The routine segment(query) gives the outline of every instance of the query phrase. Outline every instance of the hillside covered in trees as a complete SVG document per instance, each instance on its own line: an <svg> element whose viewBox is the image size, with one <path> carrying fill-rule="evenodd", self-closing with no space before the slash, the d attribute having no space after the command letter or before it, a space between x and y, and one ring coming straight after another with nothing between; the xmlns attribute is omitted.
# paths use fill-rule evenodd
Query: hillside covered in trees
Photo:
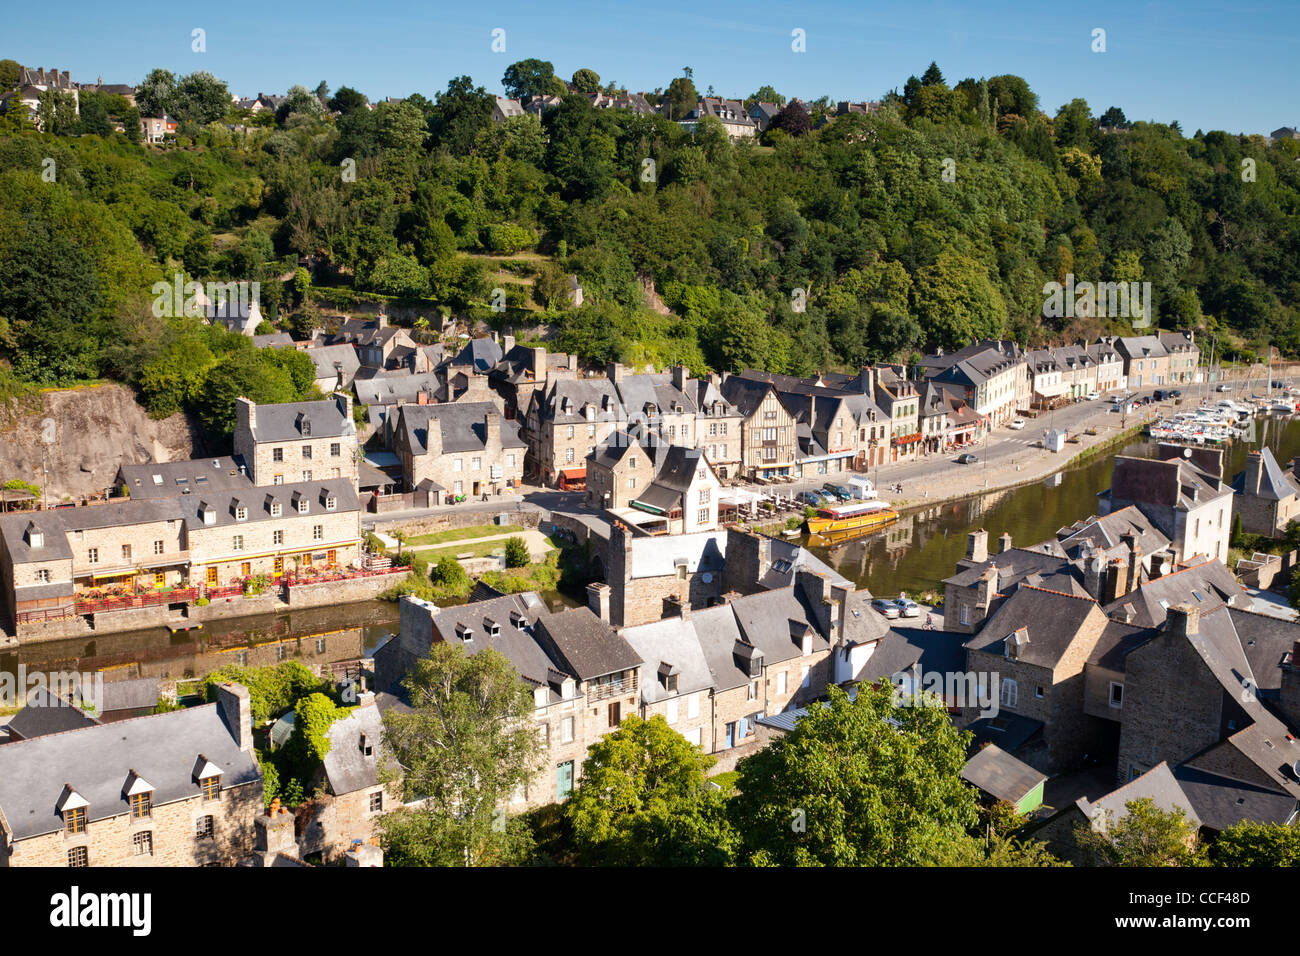
<svg viewBox="0 0 1300 956"><path fill-rule="evenodd" d="M1176 124L1128 123L1117 106L1098 117L1078 98L1049 114L1023 79L1011 75L948 84L933 64L870 113L834 117L831 103L789 104L761 141L733 143L711 117L692 134L665 116L595 107L572 91L545 114L492 123L493 98L466 76L435 94L369 106L356 90L295 87L273 115L236 110L216 77L153 72L139 88L140 112L166 110L181 121L175 142L149 147L111 127L135 120L120 104L95 102L87 119L42 102L43 134L14 110L0 118L0 396L24 386L112 378L138 386L152 412L194 409L217 432L226 427L220 402L242 391L266 402L306 393L311 367L255 352L248 341L185 318L155 318L151 286L180 272L199 281L259 280L263 315L281 328L304 331L332 309L395 299L419 312L484 320L497 329L549 323L557 346L591 360L687 364L694 369L755 367L800 374L962 345L974 336L1010 335L1027 344L1130 330L1125 320L1043 319L1044 283L1051 281L1150 281L1159 326L1199 328L1242 353L1272 345L1300 353L1300 143L1209 132L1186 137ZM483 257L532 250L532 304L515 284L495 312ZM525 61L507 70L507 89L523 97L566 89L544 61ZM661 98L675 116L698 95L688 76L675 78ZM586 304L571 309L564 291L569 273L583 282ZM572 89L599 89L599 76L580 69ZM646 308L647 280L673 314Z"/></svg>

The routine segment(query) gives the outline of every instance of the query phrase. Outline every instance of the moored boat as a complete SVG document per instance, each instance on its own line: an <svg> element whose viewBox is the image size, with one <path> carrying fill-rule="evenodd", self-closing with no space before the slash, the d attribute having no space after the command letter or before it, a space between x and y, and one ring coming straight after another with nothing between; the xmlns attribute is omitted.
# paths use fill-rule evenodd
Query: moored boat
<svg viewBox="0 0 1300 956"><path fill-rule="evenodd" d="M877 499L830 506L818 510L816 515L807 519L807 530L813 534L831 534L850 531L869 530L887 525L898 519L898 514L888 503Z"/></svg>

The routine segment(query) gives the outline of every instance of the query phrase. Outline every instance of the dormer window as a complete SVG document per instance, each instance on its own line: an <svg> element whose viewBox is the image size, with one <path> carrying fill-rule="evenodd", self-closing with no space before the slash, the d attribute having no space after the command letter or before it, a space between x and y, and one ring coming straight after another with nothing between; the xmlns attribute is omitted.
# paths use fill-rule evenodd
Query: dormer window
<svg viewBox="0 0 1300 956"><path fill-rule="evenodd" d="M69 784L65 784L64 788L56 805L56 810L62 817L65 822L65 834L77 834L84 833L86 829L88 801Z"/></svg>
<svg viewBox="0 0 1300 956"><path fill-rule="evenodd" d="M33 522L26 528L28 544L31 549L40 549L44 547L44 537L43 532L38 529Z"/></svg>
<svg viewBox="0 0 1300 956"><path fill-rule="evenodd" d="M220 767L210 761L203 755L199 753L193 772L193 776L198 782L203 799L208 800L218 799L221 791L220 783L222 772Z"/></svg>
<svg viewBox="0 0 1300 956"><path fill-rule="evenodd" d="M296 509L299 514L305 514L309 513L309 502L306 496L296 492L293 497Z"/></svg>
<svg viewBox="0 0 1300 956"><path fill-rule="evenodd" d="M360 734L359 743L359 748L362 754L368 757L373 755L373 742L365 732Z"/></svg>
<svg viewBox="0 0 1300 956"><path fill-rule="evenodd" d="M247 519L247 507L242 502L236 501L234 503L234 513L237 521L243 521Z"/></svg>
<svg viewBox="0 0 1300 956"><path fill-rule="evenodd" d="M587 421L592 422L595 418L596 410L594 406L588 405L585 410L586 412L586 417Z"/></svg>
<svg viewBox="0 0 1300 956"><path fill-rule="evenodd" d="M526 617L518 610L512 610L510 614L510 621L512 626L518 630L522 630L526 627L527 621Z"/></svg>
<svg viewBox="0 0 1300 956"><path fill-rule="evenodd" d="M325 498L325 507L327 511L331 511L336 510L337 504L337 500L335 496L330 495Z"/></svg>
<svg viewBox="0 0 1300 956"><path fill-rule="evenodd" d="M500 626L497 622L490 618L484 618L485 635L494 638L500 637Z"/></svg>
<svg viewBox="0 0 1300 956"><path fill-rule="evenodd" d="M472 628L462 622L457 624L455 630L457 635L463 642L467 643L472 642L473 636Z"/></svg>
<svg viewBox="0 0 1300 956"><path fill-rule="evenodd" d="M297 423L301 434L306 437L311 436L312 432L310 419L304 414L300 413L297 419Z"/></svg>
<svg viewBox="0 0 1300 956"><path fill-rule="evenodd" d="M274 517L280 517L282 514L282 503L274 500L270 502L270 514Z"/></svg>

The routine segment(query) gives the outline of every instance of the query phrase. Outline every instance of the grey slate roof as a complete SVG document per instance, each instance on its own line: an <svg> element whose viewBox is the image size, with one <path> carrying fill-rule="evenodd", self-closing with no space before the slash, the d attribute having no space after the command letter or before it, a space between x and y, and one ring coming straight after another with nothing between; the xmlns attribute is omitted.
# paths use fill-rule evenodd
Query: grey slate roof
<svg viewBox="0 0 1300 956"><path fill-rule="evenodd" d="M278 502L281 506L281 518L296 513L297 502L302 496L308 500L309 514L327 514L325 499L332 496L337 500L334 512L361 511L359 498L350 478L337 478L289 484L251 487L247 489L223 490L191 495L179 501L178 505L188 528L218 527L243 525L265 520L281 520L271 514L271 504ZM246 518L241 521L236 518L236 501L246 506ZM213 524L205 524L203 517L204 506L208 507L214 515Z"/></svg>
<svg viewBox="0 0 1300 956"><path fill-rule="evenodd" d="M553 382L539 402L539 419L544 422L549 421L555 424L576 424L587 422L582 409L589 404L595 409L594 421L601 422L626 420L614 383L606 378L581 378L577 379L559 379ZM569 405L569 412L564 410L566 398Z"/></svg>
<svg viewBox="0 0 1300 956"><path fill-rule="evenodd" d="M357 379L353 384L359 402L366 405L392 405L416 402L421 390L431 396L438 394L440 383L436 372L414 373L402 372L382 374L366 379Z"/></svg>
<svg viewBox="0 0 1300 956"><path fill-rule="evenodd" d="M563 668L580 679L585 680L639 667L643 662L637 651L606 623L587 608L580 607L540 616L535 629L538 637L546 644Z"/></svg>
<svg viewBox="0 0 1300 956"><path fill-rule="evenodd" d="M0 810L17 840L60 831L64 825L55 807L67 783L88 801L87 816L88 824L130 811L124 790L132 769L152 786L154 806L197 796L200 791L194 772L199 754L222 769L222 789L261 781L260 769L252 753L240 751L237 740L222 718L215 703L168 713L146 716L20 741L0 747Z"/></svg>
<svg viewBox="0 0 1300 956"><path fill-rule="evenodd" d="M813 610L807 602L799 586L760 592L738 598L724 606L731 610L745 640L761 650L768 665L802 656L801 637L807 630L812 632L812 649L814 653L827 650L830 646L827 636L821 633Z"/></svg>
<svg viewBox="0 0 1300 956"><path fill-rule="evenodd" d="M29 739L95 725L99 723L96 718L83 710L56 697L42 687L31 692L25 705L13 716L8 725L9 732L15 738Z"/></svg>
<svg viewBox="0 0 1300 956"><path fill-rule="evenodd" d="M1099 812L1108 826L1123 820L1127 815L1126 803L1149 797L1158 808L1169 812L1180 807L1193 825L1199 827L1201 822L1199 816L1166 763L1162 761L1150 770L1095 801L1081 798L1075 804L1088 820L1093 821Z"/></svg>
<svg viewBox="0 0 1300 956"><path fill-rule="evenodd" d="M106 714L115 711L122 711L153 707L159 702L159 678L138 678L133 679L105 682L103 690L103 699L99 704L100 714Z"/></svg>
<svg viewBox="0 0 1300 956"><path fill-rule="evenodd" d="M428 454L428 432L430 428L439 427L443 453L482 450L485 446L485 416L491 415L499 419L502 446L509 448L526 448L526 443L519 436L520 421L504 419L494 404L487 402L455 402L435 405L406 404L401 406L398 426L413 454Z"/></svg>
<svg viewBox="0 0 1300 956"><path fill-rule="evenodd" d="M484 337L470 340L452 361L452 365L472 365L476 373L486 374L491 371L502 359L502 352L498 343L489 338Z"/></svg>
<svg viewBox="0 0 1300 956"><path fill-rule="evenodd" d="M739 667L733 651L737 643L743 639L730 605L693 611L691 617L700 646L713 678L713 685L718 692L729 690L749 683L750 679L747 673Z"/></svg>
<svg viewBox="0 0 1300 956"><path fill-rule="evenodd" d="M671 618L623 629L620 634L645 663L641 681L642 701L647 704L713 687L713 678L695 629L694 619ZM659 675L660 667L664 662L676 668L677 692L667 692Z"/></svg>
<svg viewBox="0 0 1300 956"><path fill-rule="evenodd" d="M382 743L383 726L381 709L373 704L357 707L346 717L333 723L326 734L331 746L323 761L323 771L330 793L339 796L376 786L379 782L379 769L385 753ZM362 734L372 753L366 755L362 748Z"/></svg>
<svg viewBox="0 0 1300 956"><path fill-rule="evenodd" d="M252 430L256 442L294 441L303 437L298 421L299 415L304 415L311 425L311 438L348 436L355 434L355 426L350 416L344 414L341 400L325 399L326 400L257 405L256 410L256 423Z"/></svg>
<svg viewBox="0 0 1300 956"><path fill-rule="evenodd" d="M1169 539L1145 517L1135 505L1129 505L1104 516L1091 516L1058 531L1057 537L1061 545L1072 558L1078 558L1086 540L1102 551L1109 552L1123 546L1121 536L1127 533L1133 533L1145 556L1166 549L1170 543Z"/></svg>
<svg viewBox="0 0 1300 956"><path fill-rule="evenodd" d="M276 348L287 347L294 347L294 341L288 333L280 332L267 334L257 335L252 336L254 345L257 349L268 347Z"/></svg>
<svg viewBox="0 0 1300 956"><path fill-rule="evenodd" d="M119 481L126 484L131 499L173 497L179 494L204 492L209 489L242 488L252 487L252 482L235 458L228 456L162 463L124 464L119 468Z"/></svg>
<svg viewBox="0 0 1300 956"><path fill-rule="evenodd" d="M183 517L182 500L177 497L121 501L100 505L48 510L37 513L12 513L0 516L0 536L14 564L72 558L66 535L69 531L94 529L165 520L179 519ZM29 524L34 524L44 535L42 548L33 549L29 545L25 531Z"/></svg>
<svg viewBox="0 0 1300 956"><path fill-rule="evenodd" d="M1164 623L1168 606L1186 602L1198 607L1203 621L1207 613L1234 600L1240 600L1245 591L1237 580L1218 560L1200 560L1155 580L1148 580L1137 590L1124 595L1103 608L1108 616L1136 626L1150 627Z"/></svg>
<svg viewBox="0 0 1300 956"><path fill-rule="evenodd" d="M897 675L918 665L922 673L958 673L964 669L965 653L963 646L948 632L910 627L887 627L884 618L873 610L871 614L887 632L881 639L855 679L871 683L890 681Z"/></svg>
<svg viewBox="0 0 1300 956"><path fill-rule="evenodd" d="M1266 446L1262 446L1260 450L1261 465L1260 478L1260 487L1256 497L1279 501L1294 497L1300 493L1277 462L1271 450ZM1247 471L1243 471L1234 480L1231 485L1236 494L1246 494Z"/></svg>
<svg viewBox="0 0 1300 956"><path fill-rule="evenodd" d="M961 777L974 786L998 800L1002 800L1015 804L1047 779L1045 775L1000 749L996 744L991 743L976 752L967 762L961 772Z"/></svg>
<svg viewBox="0 0 1300 956"><path fill-rule="evenodd" d="M1290 825L1294 821L1299 805L1294 795L1260 783L1244 781L1184 764L1174 769L1174 777L1204 826L1221 831L1239 822L1246 821L1268 824Z"/></svg>
<svg viewBox="0 0 1300 956"><path fill-rule="evenodd" d="M330 346L323 346L305 350L305 354L310 358L315 366L317 381L331 379L331 386L341 370L343 377L341 388L351 387L361 365L355 347L349 343Z"/></svg>
<svg viewBox="0 0 1300 956"><path fill-rule="evenodd" d="M968 649L1001 655L1005 653L1005 640L1010 634L1024 632L1028 637L1028 643L1021 647L1018 659L1026 663L1052 669L1068 648L1088 616L1098 610L1098 604L1090 598L1083 598L1022 584L1005 600L976 636L965 644Z"/></svg>

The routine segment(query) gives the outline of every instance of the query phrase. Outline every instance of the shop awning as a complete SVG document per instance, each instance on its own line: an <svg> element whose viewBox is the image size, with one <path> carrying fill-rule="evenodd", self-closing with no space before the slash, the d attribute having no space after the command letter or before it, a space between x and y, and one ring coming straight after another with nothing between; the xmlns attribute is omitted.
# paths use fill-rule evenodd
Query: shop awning
<svg viewBox="0 0 1300 956"><path fill-rule="evenodd" d="M1046 398L1053 398L1062 396L1067 394L1071 391L1072 387L1070 383L1057 383L1034 388L1035 393Z"/></svg>
<svg viewBox="0 0 1300 956"><path fill-rule="evenodd" d="M581 468L561 469L560 474L561 478L567 481L585 480L587 474L586 467Z"/></svg>

